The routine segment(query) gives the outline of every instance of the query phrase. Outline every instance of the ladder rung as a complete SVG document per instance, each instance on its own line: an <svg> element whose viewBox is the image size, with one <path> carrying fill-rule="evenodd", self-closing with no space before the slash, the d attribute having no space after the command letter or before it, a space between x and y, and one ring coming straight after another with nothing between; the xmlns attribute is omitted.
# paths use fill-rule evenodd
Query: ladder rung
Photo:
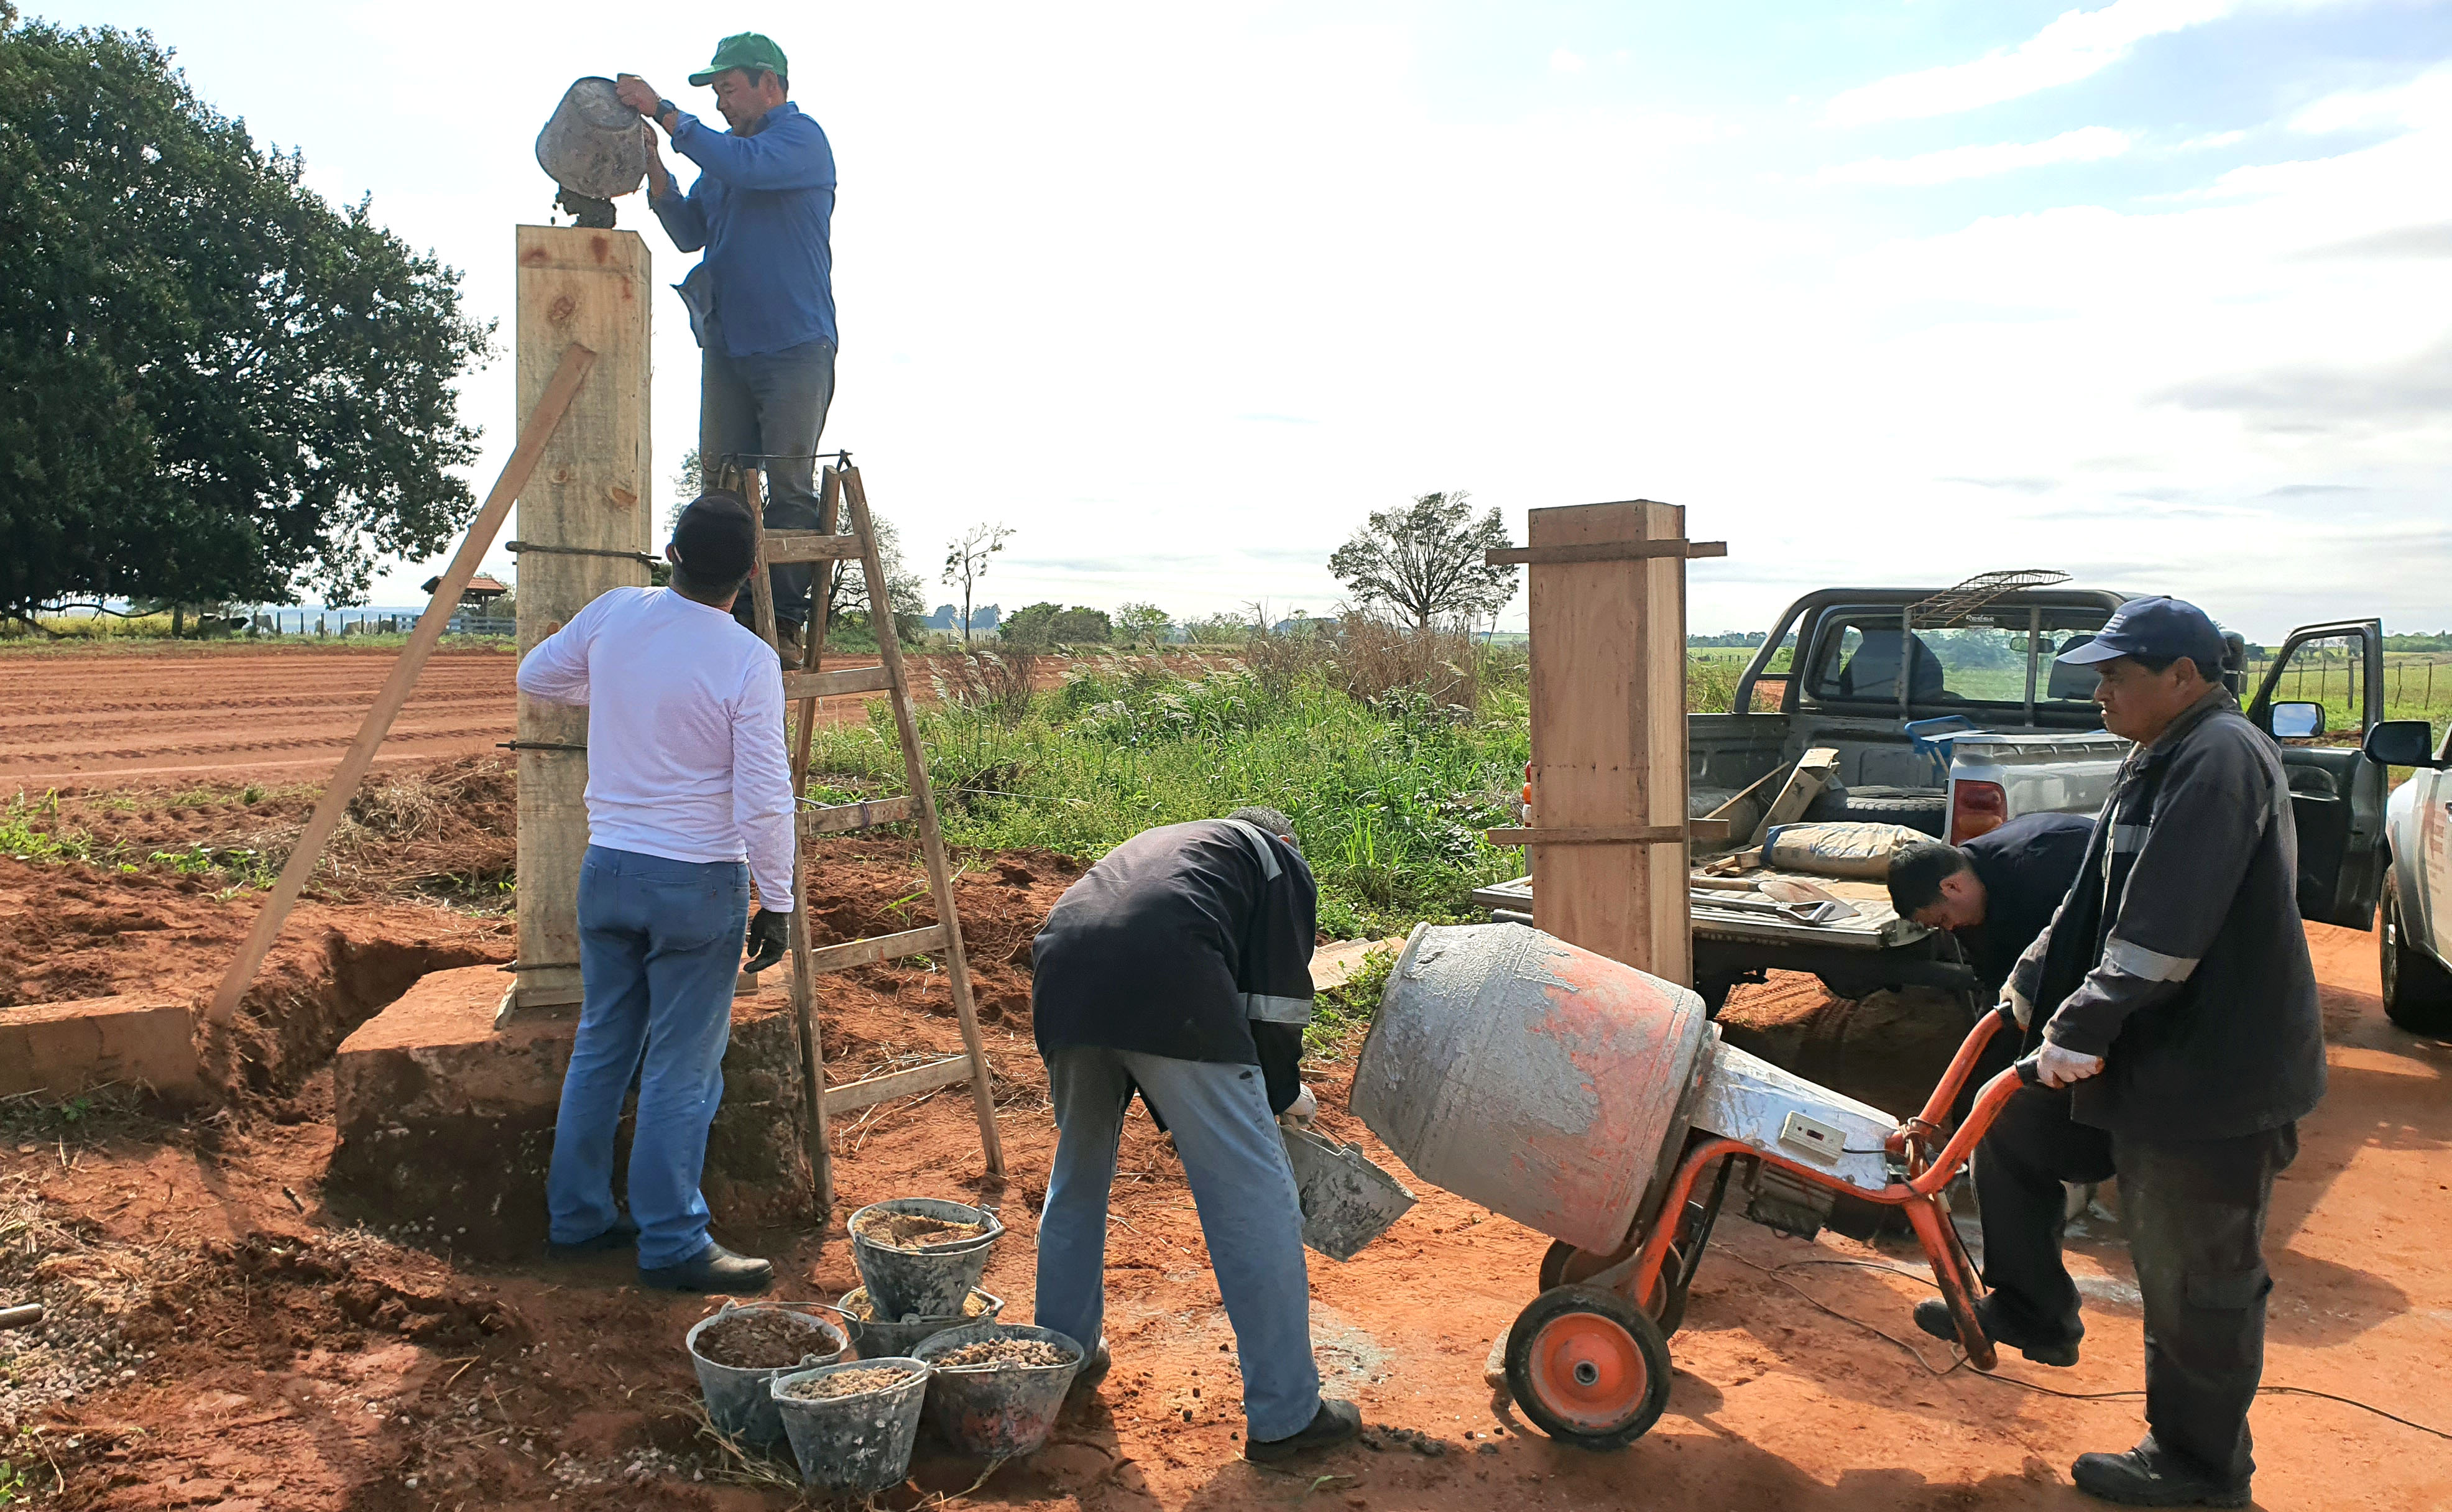
<svg viewBox="0 0 2452 1512"><path fill-rule="evenodd" d="M854 559L864 555L860 540L857 535L798 530L767 530L763 535L765 560L769 565Z"/></svg>
<svg viewBox="0 0 2452 1512"><path fill-rule="evenodd" d="M830 834L867 828L909 820L915 815L916 806L910 796L851 803L801 810L800 828L803 836Z"/></svg>
<svg viewBox="0 0 2452 1512"><path fill-rule="evenodd" d="M931 925L917 929L814 949L809 958L813 974L839 971L889 959L932 953L943 949L947 941L943 925Z"/></svg>
<svg viewBox="0 0 2452 1512"><path fill-rule="evenodd" d="M787 672L783 674L784 697L790 701L886 690L892 686L890 672L881 666L827 672Z"/></svg>
<svg viewBox="0 0 2452 1512"><path fill-rule="evenodd" d="M869 1077L840 1086L828 1088L823 1094L824 1109L828 1116L854 1111L898 1098L961 1083L970 1079L971 1067L967 1055L959 1055L901 1070Z"/></svg>

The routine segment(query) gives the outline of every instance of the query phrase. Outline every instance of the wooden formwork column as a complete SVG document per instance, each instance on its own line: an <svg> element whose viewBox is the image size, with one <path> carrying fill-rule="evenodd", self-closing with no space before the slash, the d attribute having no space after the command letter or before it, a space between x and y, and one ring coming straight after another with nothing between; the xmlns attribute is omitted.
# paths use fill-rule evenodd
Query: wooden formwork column
<svg viewBox="0 0 2452 1512"><path fill-rule="evenodd" d="M1492 555L1529 563L1534 925L1548 933L1671 981L1691 985L1692 974L1688 883L1685 560L1684 508L1644 500L1530 510L1527 549Z"/></svg>
<svg viewBox="0 0 2452 1512"><path fill-rule="evenodd" d="M565 347L578 342L599 353L598 365L520 497L518 512L517 643L522 657L606 589L646 586L653 533L649 422L650 255L637 233L588 228L517 227L517 388L522 414L533 405ZM579 1002L577 886L588 831L584 808L586 712L521 696L518 714L518 962L514 1006L543 1006Z"/></svg>

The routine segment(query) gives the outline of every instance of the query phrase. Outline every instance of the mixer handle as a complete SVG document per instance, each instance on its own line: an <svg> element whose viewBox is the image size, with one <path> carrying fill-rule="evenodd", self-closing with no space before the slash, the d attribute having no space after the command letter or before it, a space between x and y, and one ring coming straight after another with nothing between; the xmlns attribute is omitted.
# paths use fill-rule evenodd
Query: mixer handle
<svg viewBox="0 0 2452 1512"><path fill-rule="evenodd" d="M2040 1071L2040 1051L2016 1062L2012 1067L2020 1083L2027 1087L2043 1085Z"/></svg>

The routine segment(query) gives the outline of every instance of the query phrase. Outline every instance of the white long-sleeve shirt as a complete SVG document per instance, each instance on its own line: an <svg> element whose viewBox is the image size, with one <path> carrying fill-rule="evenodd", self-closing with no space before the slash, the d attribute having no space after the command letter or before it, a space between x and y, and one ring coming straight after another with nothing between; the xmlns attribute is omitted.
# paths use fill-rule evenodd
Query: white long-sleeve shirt
<svg viewBox="0 0 2452 1512"><path fill-rule="evenodd" d="M521 691L547 701L588 707L588 780L585 792L591 844L683 862L747 861L761 907L780 912L793 908L794 805L784 747L782 686L777 654L727 613L666 589L622 587L605 591L524 658L516 677Z"/></svg>

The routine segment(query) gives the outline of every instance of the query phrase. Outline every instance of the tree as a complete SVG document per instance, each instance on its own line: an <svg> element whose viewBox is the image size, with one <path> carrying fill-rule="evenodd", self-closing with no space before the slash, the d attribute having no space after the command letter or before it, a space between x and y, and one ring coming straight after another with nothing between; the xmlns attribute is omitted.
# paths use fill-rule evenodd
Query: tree
<svg viewBox="0 0 2452 1512"><path fill-rule="evenodd" d="M964 642L967 646L971 637L972 601L976 585L986 573L991 556L1002 549L1005 542L1014 532L1000 524L979 524L949 543L940 581L948 585L959 582L962 590L961 628Z"/></svg>
<svg viewBox="0 0 2452 1512"><path fill-rule="evenodd" d="M1171 616L1152 603L1134 601L1119 605L1113 617L1115 640L1119 644L1137 647L1152 648L1171 637L1173 627Z"/></svg>
<svg viewBox="0 0 2452 1512"><path fill-rule="evenodd" d="M872 514L879 552L888 584L888 595L900 637L907 641L920 639L927 613L921 579L907 567L900 544L899 531L890 520ZM874 617L864 571L856 560L835 564L826 610L829 623L850 623L854 617L874 627Z"/></svg>
<svg viewBox="0 0 2452 1512"><path fill-rule="evenodd" d="M1368 525L1333 554L1328 565L1358 605L1383 605L1410 618L1417 628L1427 628L1439 619L1474 619L1496 612L1514 594L1515 569L1486 565L1484 552L1511 545L1496 507L1476 523L1471 517L1464 490L1422 494L1411 507L1372 512Z"/></svg>
<svg viewBox="0 0 2452 1512"><path fill-rule="evenodd" d="M23 21L0 2L0 611L20 614L66 598L293 602L306 581L336 605L363 597L379 559L435 553L474 512L472 494L449 470L474 460L477 431L459 421L454 381L486 353L492 327L463 317L458 274L373 224L366 202L339 210L303 186L303 157L258 149L243 125L202 105L150 35Z"/></svg>
<svg viewBox="0 0 2452 1512"><path fill-rule="evenodd" d="M1064 609L1051 601L1028 606L1007 617L999 627L999 638L1010 642L1044 646L1109 642L1113 636L1112 621L1104 611L1078 606Z"/></svg>

